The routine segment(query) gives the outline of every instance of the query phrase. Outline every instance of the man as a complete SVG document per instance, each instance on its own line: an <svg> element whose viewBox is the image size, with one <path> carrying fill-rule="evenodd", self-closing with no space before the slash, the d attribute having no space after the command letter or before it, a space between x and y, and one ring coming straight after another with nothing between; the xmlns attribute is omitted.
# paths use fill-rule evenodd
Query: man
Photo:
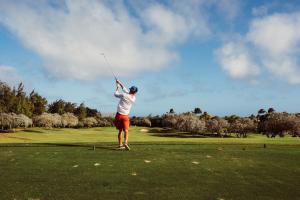
<svg viewBox="0 0 300 200"><path fill-rule="evenodd" d="M120 98L120 100L117 108L117 112L115 118L115 123L116 127L119 131L118 137L119 145L119 149L123 149L130 150L130 148L128 144L128 139L129 123L130 123L128 115L129 115L132 105L135 101L136 97L135 98L137 91L138 93L138 88L134 86L132 86L129 90L118 80L116 80L116 90L114 94L115 97ZM122 139L122 132L124 132L124 137L125 141L123 146ZM121 87L123 91L124 92L120 94L119 89Z"/></svg>

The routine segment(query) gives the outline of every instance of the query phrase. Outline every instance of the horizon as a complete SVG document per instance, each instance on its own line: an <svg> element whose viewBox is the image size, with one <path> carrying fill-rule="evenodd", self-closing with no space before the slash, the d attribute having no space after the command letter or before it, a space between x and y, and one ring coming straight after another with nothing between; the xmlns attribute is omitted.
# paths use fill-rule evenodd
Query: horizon
<svg viewBox="0 0 300 200"><path fill-rule="evenodd" d="M280 112L300 113L300 71L299 62L300 34L300 2L283 2L278 0L266 1L252 0L192 1L159 1L139 2L132 0L116 1L63 1L51 0L40 2L31 0L21 1L2 0L0 6L0 80L14 87L20 82L24 83L27 92L34 90L48 99L48 103L61 99L79 104L83 102L88 106L96 109L103 113L115 113L118 101L113 95L115 88L114 78L100 53L104 52L117 77L128 87L134 85L139 88L136 104L132 107L131 116L162 115L172 108L178 113L191 111L198 107L212 115L223 116L230 115L249 116L256 113L261 108L267 109L271 107Z"/></svg>

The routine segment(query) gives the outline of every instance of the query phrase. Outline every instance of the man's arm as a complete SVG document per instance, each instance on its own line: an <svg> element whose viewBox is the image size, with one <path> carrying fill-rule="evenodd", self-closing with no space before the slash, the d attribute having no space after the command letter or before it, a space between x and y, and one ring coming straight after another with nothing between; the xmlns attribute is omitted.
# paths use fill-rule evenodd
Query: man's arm
<svg viewBox="0 0 300 200"><path fill-rule="evenodd" d="M116 86L116 90L114 94L115 97L120 98L122 97L122 95L119 91L119 85L117 82Z"/></svg>
<svg viewBox="0 0 300 200"><path fill-rule="evenodd" d="M121 81L117 80L116 81L117 85L120 85L122 89L125 93L129 93L129 91L124 85Z"/></svg>

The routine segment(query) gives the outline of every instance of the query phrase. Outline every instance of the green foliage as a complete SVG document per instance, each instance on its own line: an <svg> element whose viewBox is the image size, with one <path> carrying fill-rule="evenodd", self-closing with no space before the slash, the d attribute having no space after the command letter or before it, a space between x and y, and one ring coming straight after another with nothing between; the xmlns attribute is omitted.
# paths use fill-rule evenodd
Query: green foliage
<svg viewBox="0 0 300 200"><path fill-rule="evenodd" d="M1 112L7 113L12 112L16 109L14 109L16 96L15 91L16 90L12 90L6 83L0 81L0 112Z"/></svg>
<svg viewBox="0 0 300 200"><path fill-rule="evenodd" d="M67 113L74 113L76 109L77 106L76 103L66 102L64 108L64 112Z"/></svg>
<svg viewBox="0 0 300 200"><path fill-rule="evenodd" d="M48 112L53 113L57 113L61 115L65 113L65 101L61 99L60 99L58 100L57 100L49 105L48 108Z"/></svg>
<svg viewBox="0 0 300 200"><path fill-rule="evenodd" d="M13 112L14 113L19 114L23 114L29 117L31 117L33 113L33 105L30 98L27 96L24 90L24 86L22 82L19 84L17 89L13 88L12 90L6 83L0 82L0 112L9 113Z"/></svg>
<svg viewBox="0 0 300 200"><path fill-rule="evenodd" d="M43 97L37 93L33 90L30 94L30 100L33 108L32 113L34 115L40 115L46 111L47 103L47 102L46 98Z"/></svg>
<svg viewBox="0 0 300 200"><path fill-rule="evenodd" d="M85 105L83 104L85 103L81 103L79 107L76 109L75 114L79 119L81 121L85 118L87 117L87 109Z"/></svg>

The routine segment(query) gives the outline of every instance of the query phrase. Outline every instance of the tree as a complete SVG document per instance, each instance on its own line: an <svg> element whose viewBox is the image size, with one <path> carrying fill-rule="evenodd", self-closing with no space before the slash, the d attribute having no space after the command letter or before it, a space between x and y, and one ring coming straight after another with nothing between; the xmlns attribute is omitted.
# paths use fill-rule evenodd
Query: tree
<svg viewBox="0 0 300 200"><path fill-rule="evenodd" d="M269 137L271 134L271 137L276 137L277 134L281 137L282 137L287 133L292 134L290 135L295 136L300 135L300 118L296 116L298 115L286 113L275 113L275 112L268 115L267 119L262 122L261 121L263 128L264 126L263 133L265 134Z"/></svg>
<svg viewBox="0 0 300 200"><path fill-rule="evenodd" d="M32 114L35 115L40 115L46 111L47 105L48 102L47 102L46 98L45 98L41 96L33 90L30 94L30 99L32 106Z"/></svg>
<svg viewBox="0 0 300 200"><path fill-rule="evenodd" d="M77 103L65 102L64 111L66 113L74 113L76 109L77 105L75 104Z"/></svg>
<svg viewBox="0 0 300 200"><path fill-rule="evenodd" d="M87 115L87 117L90 117L101 118L101 113L96 109L92 109L88 107L86 107Z"/></svg>
<svg viewBox="0 0 300 200"><path fill-rule="evenodd" d="M197 107L197 108L194 109L194 113L197 114L201 114L202 112L202 110L201 109Z"/></svg>
<svg viewBox="0 0 300 200"><path fill-rule="evenodd" d="M85 118L87 117L87 110L84 104L85 103L81 103L79 107L76 108L75 114L79 119L81 121Z"/></svg>
<svg viewBox="0 0 300 200"><path fill-rule="evenodd" d="M32 115L32 105L30 100L26 95L26 94L24 90L24 84L21 82L18 86L17 90L16 91L16 96L14 104L14 108L12 112L13 112L17 114L25 114L27 116L31 117Z"/></svg>
<svg viewBox="0 0 300 200"><path fill-rule="evenodd" d="M230 123L230 132L235 133L237 133L237 136L240 137L247 137L247 133L251 133L256 132L257 127L256 122L257 121L252 120L249 118L239 118L234 121Z"/></svg>
<svg viewBox="0 0 300 200"><path fill-rule="evenodd" d="M60 99L58 100L57 100L51 104L49 105L48 112L53 113L57 113L61 115L65 113L65 106L66 102L64 100Z"/></svg>
<svg viewBox="0 0 300 200"><path fill-rule="evenodd" d="M207 121L206 122L206 130L211 133L216 133L219 135L217 136L222 136L222 134L227 133L229 126L229 124L227 120L217 117L214 117L214 118Z"/></svg>
<svg viewBox="0 0 300 200"><path fill-rule="evenodd" d="M0 112L6 113L13 112L14 110L15 101L16 97L15 95L15 91L11 90L11 88L5 83L0 81Z"/></svg>

